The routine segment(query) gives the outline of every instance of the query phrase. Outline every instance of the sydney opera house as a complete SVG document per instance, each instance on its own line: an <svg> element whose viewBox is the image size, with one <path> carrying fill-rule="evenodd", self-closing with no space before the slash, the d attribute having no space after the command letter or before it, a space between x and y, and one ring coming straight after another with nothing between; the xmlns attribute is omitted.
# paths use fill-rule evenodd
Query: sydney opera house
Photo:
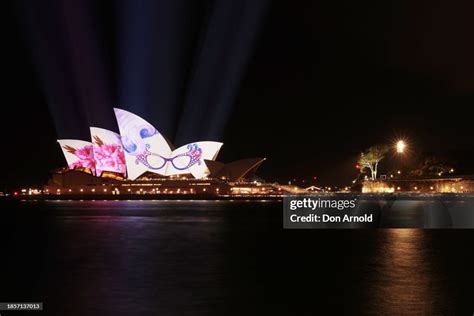
<svg viewBox="0 0 474 316"><path fill-rule="evenodd" d="M160 132L144 119L130 112L116 108L114 110L120 133L96 127L90 127L91 141L68 139L58 140L67 163L67 167L54 171L43 192L49 195L59 196L116 195L141 195L156 196L185 195L209 197L242 196L279 196L288 190L283 186L254 180L254 174L265 158L244 159L225 164L216 160L223 143L212 141L200 141L174 148Z"/></svg>

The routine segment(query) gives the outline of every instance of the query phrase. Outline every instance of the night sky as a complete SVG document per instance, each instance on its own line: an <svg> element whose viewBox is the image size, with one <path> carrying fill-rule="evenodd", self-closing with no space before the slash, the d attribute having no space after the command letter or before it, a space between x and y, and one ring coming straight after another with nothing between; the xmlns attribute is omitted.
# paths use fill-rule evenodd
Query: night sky
<svg viewBox="0 0 474 316"><path fill-rule="evenodd" d="M103 2L85 13L78 9L56 10L57 1L45 1L32 12L29 1L11 1L2 5L2 117L1 131L3 138L1 161L3 168L0 183L1 187L45 182L51 169L64 166L65 162L55 139L71 135L76 125L78 137L85 134L81 126L90 124L80 115L87 112L94 123L112 128L108 110L120 103L135 103L122 106L143 115L178 146L206 136L225 142L218 159L225 162L248 157L267 157L259 173L264 179L281 181L317 177L320 184L347 184L358 174L354 166L361 151L374 144L392 142L399 137L408 139L412 154L439 153L455 157L461 173L473 173L474 129L469 111L474 103L474 44L472 40L474 1L464 1L292 1L255 2L244 8L224 6L213 11L213 20L209 20L209 8L217 8L217 2L205 1L188 3L164 1L146 2L140 10L130 7L127 1ZM60 50L67 68L52 69L49 65L57 58L43 53ZM58 80L55 71L71 72L71 81ZM148 31L138 38L133 34L141 29ZM212 46L212 35L220 45ZM72 33L84 38L69 38ZM192 66L197 59L200 67Z"/></svg>

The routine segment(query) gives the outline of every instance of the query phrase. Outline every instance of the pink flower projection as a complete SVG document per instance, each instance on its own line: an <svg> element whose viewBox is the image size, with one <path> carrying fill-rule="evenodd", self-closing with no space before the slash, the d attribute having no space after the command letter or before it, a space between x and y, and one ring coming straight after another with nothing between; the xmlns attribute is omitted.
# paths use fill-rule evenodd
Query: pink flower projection
<svg viewBox="0 0 474 316"><path fill-rule="evenodd" d="M101 141L95 143L94 150L95 159L96 163L96 168L99 176L103 171L111 171L126 174L126 169L125 158L123 150L121 146L117 144L105 144Z"/></svg>
<svg viewBox="0 0 474 316"><path fill-rule="evenodd" d="M75 155L78 159L76 161L69 165L69 169L82 168L90 168L93 173L95 169L95 163L93 153L93 146L91 145L87 145L81 148L77 149L76 149L70 146L64 146L65 149L70 153Z"/></svg>
<svg viewBox="0 0 474 316"><path fill-rule="evenodd" d="M73 162L69 164L69 169L84 168L89 168L94 175L100 176L103 171L109 171L119 173L126 175L126 167L125 156L121 145L117 143L115 144L105 144L99 137L95 136L93 145L86 145L77 149L75 147L68 145L62 146L65 150L77 158Z"/></svg>

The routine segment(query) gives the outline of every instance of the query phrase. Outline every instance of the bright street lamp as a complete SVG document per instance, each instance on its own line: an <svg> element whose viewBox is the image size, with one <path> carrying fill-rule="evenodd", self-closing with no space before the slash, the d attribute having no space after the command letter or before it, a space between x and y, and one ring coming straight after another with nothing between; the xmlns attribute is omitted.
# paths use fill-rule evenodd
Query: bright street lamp
<svg viewBox="0 0 474 316"><path fill-rule="evenodd" d="M396 145L396 149L397 153L404 153L404 152L406 148L406 143L402 140L398 140L400 141L397 141Z"/></svg>

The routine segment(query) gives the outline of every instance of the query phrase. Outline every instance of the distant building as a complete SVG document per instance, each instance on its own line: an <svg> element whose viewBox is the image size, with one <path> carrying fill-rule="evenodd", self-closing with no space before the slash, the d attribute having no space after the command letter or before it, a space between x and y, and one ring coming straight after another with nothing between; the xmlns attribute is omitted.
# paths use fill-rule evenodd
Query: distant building
<svg viewBox="0 0 474 316"><path fill-rule="evenodd" d="M143 195L216 196L280 196L288 191L277 184L254 181L250 181L245 178L239 177L239 181L229 181L222 179L210 177L210 178L197 179L189 175L174 176L170 177L160 176L151 173L147 173L135 180L129 180L118 177L113 177L109 174L99 177L77 170L66 170L53 173L51 178L48 183L43 189L43 194L50 195L74 196L113 195ZM243 172L242 176L247 173Z"/></svg>
<svg viewBox="0 0 474 316"><path fill-rule="evenodd" d="M314 186L310 186L306 188L305 187L305 191L310 192L321 192L324 190L320 187L319 187L312 185Z"/></svg>
<svg viewBox="0 0 474 316"><path fill-rule="evenodd" d="M289 189L276 183L272 184L253 180L254 173L265 160L264 158L256 158L244 159L225 164L215 160L223 143L208 141L202 141L188 144L176 149L150 124L133 113L114 108L120 134L96 127L91 127L91 141L65 139L58 141L69 166L54 171L48 183L40 193L44 195L62 196L155 195L227 196L279 196L294 189ZM33 195L31 190L25 190L21 195Z"/></svg>
<svg viewBox="0 0 474 316"><path fill-rule="evenodd" d="M468 176L446 177L417 178L395 179L391 179L371 181L367 180L363 182L362 191L364 193L379 193L402 192L438 193L474 193L474 175L466 175Z"/></svg>

